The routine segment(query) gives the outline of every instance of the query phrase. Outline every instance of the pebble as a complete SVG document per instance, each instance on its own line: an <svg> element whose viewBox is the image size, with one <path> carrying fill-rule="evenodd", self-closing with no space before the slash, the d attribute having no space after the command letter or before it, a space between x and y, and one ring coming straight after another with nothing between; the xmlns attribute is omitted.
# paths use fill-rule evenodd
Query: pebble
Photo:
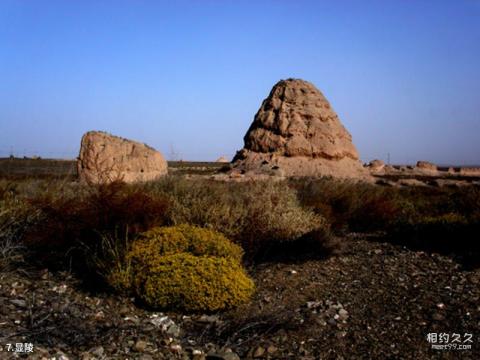
<svg viewBox="0 0 480 360"><path fill-rule="evenodd" d="M137 340L137 341L134 346L133 349L138 352L144 352L147 346L147 342L146 342L142 340Z"/></svg>
<svg viewBox="0 0 480 360"><path fill-rule="evenodd" d="M309 353L309 351L302 345L301 344L298 350L301 355L308 355Z"/></svg>
<svg viewBox="0 0 480 360"><path fill-rule="evenodd" d="M322 304L322 302L320 301L310 301L306 303L307 308L309 309L313 309L321 306Z"/></svg>
<svg viewBox="0 0 480 360"><path fill-rule="evenodd" d="M122 306L120 310L119 309L119 314L122 316L126 316L130 311L128 307L126 306Z"/></svg>
<svg viewBox="0 0 480 360"><path fill-rule="evenodd" d="M91 354L87 352L84 352L80 354L80 359L83 360L93 360L95 357Z"/></svg>
<svg viewBox="0 0 480 360"><path fill-rule="evenodd" d="M219 316L213 315L202 315L198 320L199 322L204 323L215 323L219 321Z"/></svg>
<svg viewBox="0 0 480 360"><path fill-rule="evenodd" d="M163 316L159 317L156 315L152 315L150 322L151 323L155 326L160 328L164 331L169 335L174 337L178 337L180 335L181 331L180 327L173 322L168 316Z"/></svg>
<svg viewBox="0 0 480 360"><path fill-rule="evenodd" d="M56 292L60 294L61 294L65 293L67 289L67 285L65 284L63 284L59 286L54 286L52 289L52 291Z"/></svg>
<svg viewBox="0 0 480 360"><path fill-rule="evenodd" d="M139 357L135 359L139 360L153 360L153 357L151 355L147 354L144 354Z"/></svg>
<svg viewBox="0 0 480 360"><path fill-rule="evenodd" d="M268 346L267 351L269 354L273 354L273 353L277 352L278 348L273 345L269 345L271 346Z"/></svg>
<svg viewBox="0 0 480 360"><path fill-rule="evenodd" d="M167 334L172 336L175 337L179 337L181 331L180 327L175 324L173 324L169 326L166 332Z"/></svg>
<svg viewBox="0 0 480 360"><path fill-rule="evenodd" d="M104 348L101 346L94 348L90 350L91 351L89 352L97 357L102 357L104 354Z"/></svg>
<svg viewBox="0 0 480 360"><path fill-rule="evenodd" d="M263 355L265 354L265 349L262 347L260 346L256 348L253 354L254 359L255 358L259 358L264 356Z"/></svg>
<svg viewBox="0 0 480 360"><path fill-rule="evenodd" d="M346 320L349 316L348 312L344 309L343 308L339 310L338 314L341 320Z"/></svg>
<svg viewBox="0 0 480 360"><path fill-rule="evenodd" d="M236 353L232 352L223 352L221 353L215 353L209 354L206 356L206 360L240 360L240 358Z"/></svg>
<svg viewBox="0 0 480 360"><path fill-rule="evenodd" d="M170 350L174 351L173 352L179 353L183 350L182 349L181 345L177 344L174 344L170 346Z"/></svg>
<svg viewBox="0 0 480 360"><path fill-rule="evenodd" d="M140 323L140 319L139 319L135 317L125 317L123 320L127 322L127 321L130 322L135 323L133 324L139 325Z"/></svg>
<svg viewBox="0 0 480 360"><path fill-rule="evenodd" d="M433 320L440 321L446 320L445 319L445 318L441 313L435 312L432 316Z"/></svg>
<svg viewBox="0 0 480 360"><path fill-rule="evenodd" d="M26 301L21 299L13 299L15 300L10 300L11 303L18 307L25 308L26 306Z"/></svg>
<svg viewBox="0 0 480 360"><path fill-rule="evenodd" d="M49 277L49 273L48 269L45 269L41 270L40 274L41 274L40 276L42 280L47 280Z"/></svg>
<svg viewBox="0 0 480 360"><path fill-rule="evenodd" d="M55 359L58 360L69 360L68 356L66 354L59 350L55 355Z"/></svg>

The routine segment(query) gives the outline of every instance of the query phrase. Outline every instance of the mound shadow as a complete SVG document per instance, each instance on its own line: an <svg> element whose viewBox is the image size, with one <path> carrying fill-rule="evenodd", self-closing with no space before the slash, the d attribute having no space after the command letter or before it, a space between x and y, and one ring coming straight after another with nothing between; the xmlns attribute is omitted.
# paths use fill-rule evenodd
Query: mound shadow
<svg viewBox="0 0 480 360"><path fill-rule="evenodd" d="M378 238L369 239L373 241L387 242L403 246L414 251L424 251L428 253L436 253L450 257L455 261L461 265L463 270L472 270L480 268L480 223L425 223L420 222L415 224L405 224L397 225L394 230L387 232L385 236Z"/></svg>
<svg viewBox="0 0 480 360"><path fill-rule="evenodd" d="M251 261L256 264L265 263L282 263L287 264L300 263L311 260L322 260L337 254L341 251L341 243L338 238L326 231L322 230L317 230L306 234L298 239L290 241L279 241L281 242L272 241L256 251L256 253L251 257Z"/></svg>

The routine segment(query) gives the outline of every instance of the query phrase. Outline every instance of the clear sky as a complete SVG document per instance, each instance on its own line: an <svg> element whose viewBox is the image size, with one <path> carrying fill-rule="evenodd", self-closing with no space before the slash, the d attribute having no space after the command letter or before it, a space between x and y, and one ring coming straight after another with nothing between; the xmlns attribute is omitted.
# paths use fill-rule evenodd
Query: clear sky
<svg viewBox="0 0 480 360"><path fill-rule="evenodd" d="M144 0L68 1L0 0L0 156L7 156L12 149L17 156L38 154L44 157L76 157L82 134L89 130L101 130L147 143L170 157L174 155L187 160L214 160L221 155L232 156L243 144L243 137L263 99L278 80L293 77L311 81L325 94L351 134L363 160L386 159L389 152L393 163L410 163L420 159L439 163L480 164L480 0L386 0L370 1L234 0L148 1Z"/></svg>

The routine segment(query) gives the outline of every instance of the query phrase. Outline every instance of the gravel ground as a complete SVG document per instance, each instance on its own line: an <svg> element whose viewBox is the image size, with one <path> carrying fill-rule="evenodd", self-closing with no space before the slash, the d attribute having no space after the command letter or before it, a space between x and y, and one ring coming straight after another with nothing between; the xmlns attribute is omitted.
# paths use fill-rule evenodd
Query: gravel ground
<svg viewBox="0 0 480 360"><path fill-rule="evenodd" d="M0 358L57 359L220 359L234 360L242 358L281 359L480 359L480 269L465 271L449 257L406 249L400 246L371 241L362 236L351 235L343 240L343 251L327 259L288 261L259 264L249 269L257 285L257 293L251 303L238 309L220 314L202 314L158 313L136 306L133 300L106 294L91 294L70 273L52 273L47 270L20 270L0 275ZM461 344L472 346L470 350L434 350L427 339L428 334L437 334L437 346L441 333L450 335L449 344L459 334ZM33 345L33 352L15 353L8 350L8 343L14 348L17 343Z"/></svg>

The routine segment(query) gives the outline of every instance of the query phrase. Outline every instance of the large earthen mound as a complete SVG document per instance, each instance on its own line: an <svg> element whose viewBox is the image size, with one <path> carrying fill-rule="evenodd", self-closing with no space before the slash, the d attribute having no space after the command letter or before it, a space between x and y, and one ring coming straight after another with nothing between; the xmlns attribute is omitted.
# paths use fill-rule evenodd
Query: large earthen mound
<svg viewBox="0 0 480 360"><path fill-rule="evenodd" d="M312 84L303 80L289 79L280 81L274 86L269 95L263 102L244 138L244 148L237 153L234 159L234 170L251 171L262 173L280 169L285 176L332 176L346 178L369 178L368 170L364 169L359 159L358 153L352 142L352 137L341 123L337 115L321 92Z"/></svg>
<svg viewBox="0 0 480 360"><path fill-rule="evenodd" d="M90 131L83 135L81 142L81 148L77 163L77 167L80 180L92 183L107 183L118 180L130 183L154 180L168 173L168 168L167 163L162 154L145 144L126 139L108 134L104 132Z"/></svg>

